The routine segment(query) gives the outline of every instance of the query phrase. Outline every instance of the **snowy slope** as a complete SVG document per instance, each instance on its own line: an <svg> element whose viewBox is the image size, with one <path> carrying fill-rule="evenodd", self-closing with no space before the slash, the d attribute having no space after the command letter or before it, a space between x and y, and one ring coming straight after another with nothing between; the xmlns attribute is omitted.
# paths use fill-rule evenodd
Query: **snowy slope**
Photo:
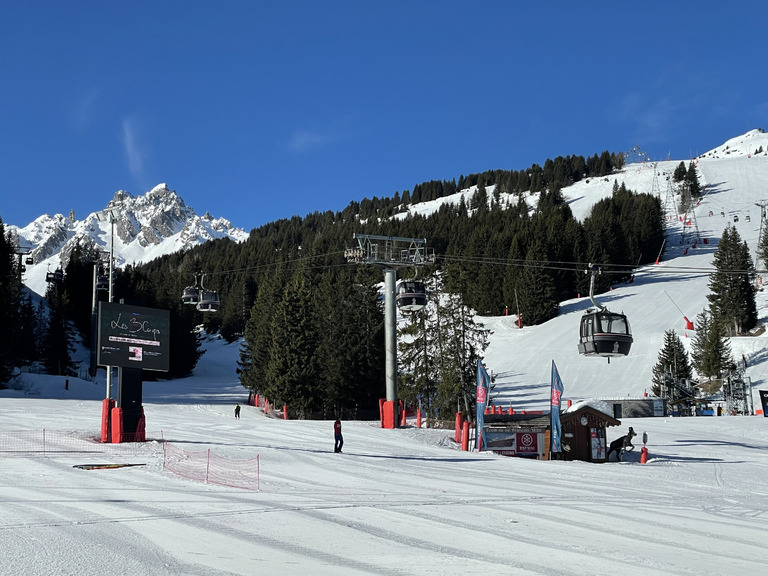
<svg viewBox="0 0 768 576"><path fill-rule="evenodd" d="M755 204L768 202L768 192L763 184L768 181L768 154L753 154L760 146L768 151L768 135L754 131L725 145L731 152L725 159L709 153L698 159L699 182L706 191L700 204L689 217L692 223L683 233L683 224L676 218L672 218L664 255L658 266L647 266L636 274L633 283L615 287L611 292L597 296L597 301L613 310L625 313L630 321L634 341L628 357L611 360L580 356L576 351L580 317L591 304L586 293L564 302L558 317L540 326L517 328L513 316L480 319L494 332L485 359L488 368L498 375L496 387L497 401L521 408L541 409L548 405L551 360L555 360L565 385L565 396L575 400L594 397L638 397L651 388L651 370L663 345L663 331L673 329L689 344L694 332L685 330L684 316L692 320L708 306L708 272L713 271L712 258L723 229L730 222L750 247L754 261L759 234L761 209ZM680 160L627 166L621 173L607 178L578 183L563 190L577 218L585 218L597 198L610 194L615 180L638 192L651 192L654 187L654 165L657 172L662 203L666 202L667 178L679 164ZM756 389L765 386L766 357L762 352L768 343L767 335L731 338L734 358L746 357L749 365L746 373ZM765 290L758 293L759 322L765 322L768 315L768 300ZM693 248L694 225L709 243L698 242ZM764 270L765 262L754 262L759 270Z"/></svg>

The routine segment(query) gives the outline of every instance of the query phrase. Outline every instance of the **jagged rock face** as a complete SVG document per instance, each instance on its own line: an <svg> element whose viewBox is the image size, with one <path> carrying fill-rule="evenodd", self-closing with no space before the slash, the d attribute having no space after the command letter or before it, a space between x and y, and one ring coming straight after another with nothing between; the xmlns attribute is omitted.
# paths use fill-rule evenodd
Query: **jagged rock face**
<svg viewBox="0 0 768 576"><path fill-rule="evenodd" d="M135 197L124 191L117 191L107 207L120 209L120 215L116 223L116 233L124 244L130 244L136 239L142 247L160 244L165 239L179 232L185 222L198 218L194 213L174 191L169 190L165 184L161 184L143 196Z"/></svg>
<svg viewBox="0 0 768 576"><path fill-rule="evenodd" d="M45 215L35 220L30 226L33 226L35 233L33 237L39 240L31 254L36 261L44 260L59 251L62 245L66 242L68 235L69 221L62 215L56 215L52 217Z"/></svg>

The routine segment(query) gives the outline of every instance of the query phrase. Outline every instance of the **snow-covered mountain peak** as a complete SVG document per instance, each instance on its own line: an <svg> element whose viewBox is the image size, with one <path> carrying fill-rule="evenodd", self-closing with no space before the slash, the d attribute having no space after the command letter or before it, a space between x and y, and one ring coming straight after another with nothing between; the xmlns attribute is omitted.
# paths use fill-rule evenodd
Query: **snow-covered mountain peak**
<svg viewBox="0 0 768 576"><path fill-rule="evenodd" d="M127 263L146 262L166 254L187 249L213 239L228 237L237 242L243 242L249 236L245 230L233 227L225 218L213 218L207 211L203 217L196 215L177 193L162 182L140 197L119 189L101 213L91 213L82 220L76 220L73 212L68 218L60 214L41 216L23 228L8 226L9 231L18 236L20 247L29 252L35 263L27 268L24 278L26 284L35 292L43 294L46 288L45 277L48 270L66 266L70 254L76 245L97 251L108 251L113 241L117 266ZM112 235L111 216L114 216L114 239Z"/></svg>
<svg viewBox="0 0 768 576"><path fill-rule="evenodd" d="M700 158L724 158L742 156L746 156L750 157L759 155L768 156L768 135L761 129L754 129L744 134L728 140L721 146L701 155Z"/></svg>

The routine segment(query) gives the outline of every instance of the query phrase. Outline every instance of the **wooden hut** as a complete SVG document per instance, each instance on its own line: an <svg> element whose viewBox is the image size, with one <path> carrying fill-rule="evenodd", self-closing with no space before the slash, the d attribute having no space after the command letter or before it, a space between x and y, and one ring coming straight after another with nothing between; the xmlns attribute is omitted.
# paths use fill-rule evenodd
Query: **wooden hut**
<svg viewBox="0 0 768 576"><path fill-rule="evenodd" d="M586 461L589 462L606 462L607 452L606 429L611 426L621 426L621 421L590 405L586 404L575 405L571 410L561 413L561 426L562 430L561 443L563 451L557 455L557 459Z"/></svg>

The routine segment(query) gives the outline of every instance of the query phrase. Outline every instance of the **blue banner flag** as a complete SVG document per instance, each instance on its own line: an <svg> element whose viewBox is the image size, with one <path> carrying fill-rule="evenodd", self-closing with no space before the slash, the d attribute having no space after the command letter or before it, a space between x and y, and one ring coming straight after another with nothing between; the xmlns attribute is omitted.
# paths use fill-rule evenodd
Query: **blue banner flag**
<svg viewBox="0 0 768 576"><path fill-rule="evenodd" d="M561 434L560 409L560 400L564 389L563 384L553 359L551 374L551 452L557 453L561 451Z"/></svg>
<svg viewBox="0 0 768 576"><path fill-rule="evenodd" d="M487 403L490 386L490 378L485 368L478 358L477 365L477 379L476 402L476 449L479 451L486 449L486 442L484 434L484 415Z"/></svg>

